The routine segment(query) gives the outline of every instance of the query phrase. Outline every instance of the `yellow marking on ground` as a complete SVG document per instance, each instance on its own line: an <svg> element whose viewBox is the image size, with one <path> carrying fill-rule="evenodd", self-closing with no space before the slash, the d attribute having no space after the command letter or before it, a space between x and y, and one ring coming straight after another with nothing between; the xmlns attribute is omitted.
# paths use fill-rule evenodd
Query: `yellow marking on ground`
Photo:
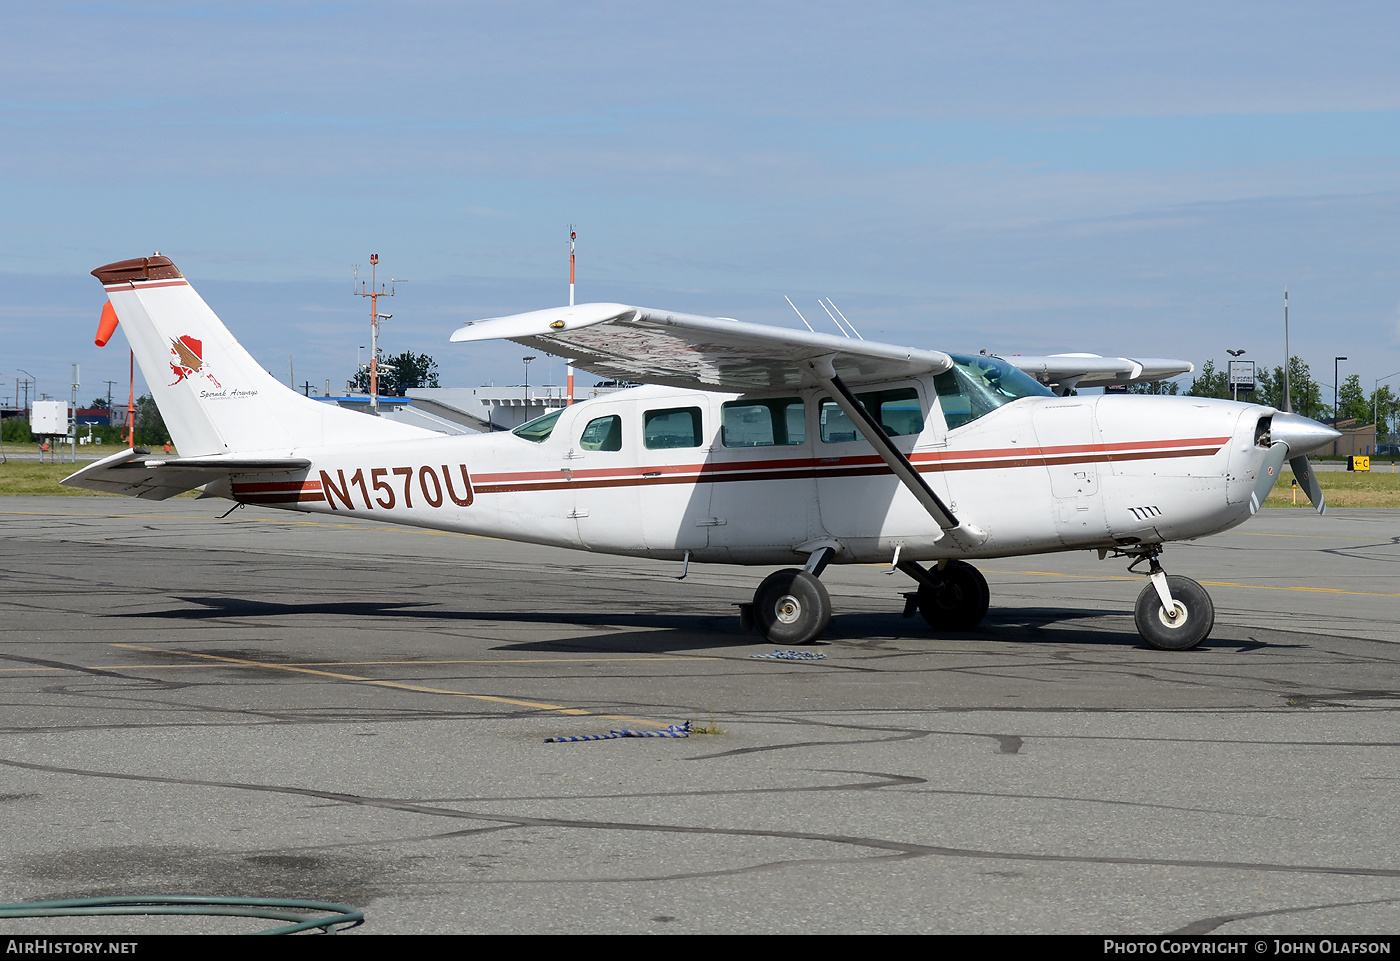
<svg viewBox="0 0 1400 961"><path fill-rule="evenodd" d="M136 515L124 513L120 514L95 514L60 512L34 512L0 511L0 515L81 518L107 518L160 519L191 520L204 520L209 518L205 516L193 515Z"/></svg>
<svg viewBox="0 0 1400 961"><path fill-rule="evenodd" d="M1357 537L1326 536L1322 535L1309 535L1282 533L1250 532L1236 531L1235 533L1240 536L1275 537L1305 539L1348 540L1357 540Z"/></svg>
<svg viewBox="0 0 1400 961"><path fill-rule="evenodd" d="M370 666L394 666L399 667L461 665L609 663L644 661L688 661L723 660L713 656L678 655L674 656L645 656L631 657L505 659L406 661L397 660L354 662L295 662L282 664L289 667ZM196 669L202 666L197 664L121 664L86 666L85 670L133 670ZM71 670L75 668L49 667L22 667L18 668L0 668L0 672L26 672Z"/></svg>
<svg viewBox="0 0 1400 961"><path fill-rule="evenodd" d="M1400 593L1368 592L1352 591L1336 588L1314 587L1295 585L1262 585L1231 582L1201 581L1202 586L1208 586L1250 589L1328 593L1358 596L1385 597L1400 597ZM1092 580L1143 581L1146 578L1127 575L1083 575L1058 572L1030 571L1002 571L986 569L986 573L1010 575L1027 575Z"/></svg>
<svg viewBox="0 0 1400 961"><path fill-rule="evenodd" d="M297 666L185 651L154 648L117 642L114 647L145 652L184 656L240 666L284 671L324 677L379 687L422 693L446 695L579 716L596 716L602 719L622 721L664 728L669 725L656 721L617 715L597 714L586 710L539 702L534 702L496 696L478 694L368 678L356 675Z"/></svg>

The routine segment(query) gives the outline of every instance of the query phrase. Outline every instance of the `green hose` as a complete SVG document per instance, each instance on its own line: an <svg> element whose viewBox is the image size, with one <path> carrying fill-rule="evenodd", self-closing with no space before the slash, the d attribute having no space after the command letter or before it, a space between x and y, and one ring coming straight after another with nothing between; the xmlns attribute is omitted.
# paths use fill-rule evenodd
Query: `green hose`
<svg viewBox="0 0 1400 961"><path fill-rule="evenodd" d="M186 896L150 896L146 897L108 897L8 904L0 905L0 918L139 915L187 915L261 918L295 922L256 934L290 934L317 928L328 934L336 933L335 926L354 927L363 923L363 912L344 905L324 902L281 899ZM326 912L328 917L308 917L306 912Z"/></svg>

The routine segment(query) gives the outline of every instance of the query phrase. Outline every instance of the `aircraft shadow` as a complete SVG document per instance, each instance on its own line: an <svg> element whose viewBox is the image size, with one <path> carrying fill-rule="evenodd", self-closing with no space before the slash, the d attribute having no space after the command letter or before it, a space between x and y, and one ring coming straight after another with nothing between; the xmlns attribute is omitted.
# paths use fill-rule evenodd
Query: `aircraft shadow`
<svg viewBox="0 0 1400 961"><path fill-rule="evenodd" d="M277 602L225 596L179 596L178 600L194 606L138 613L108 613L105 617L146 617L195 622L239 617L350 616L449 624L479 623L610 628L620 628L624 633L599 633L573 637L502 643L495 649L538 652L587 650L612 653L699 651L773 644L753 631L741 631L737 613L649 613L554 611L513 612L444 610L427 602ZM1134 630L1102 623L1109 619L1126 618L1126 613L1072 607L993 608L975 631L933 633L918 616L903 619L896 610L888 613L854 612L834 615L824 636L812 649L835 643L884 639L985 641L994 643L1147 647ZM1212 638L1204 646L1237 646L1241 643ZM1246 646L1260 646L1256 640Z"/></svg>

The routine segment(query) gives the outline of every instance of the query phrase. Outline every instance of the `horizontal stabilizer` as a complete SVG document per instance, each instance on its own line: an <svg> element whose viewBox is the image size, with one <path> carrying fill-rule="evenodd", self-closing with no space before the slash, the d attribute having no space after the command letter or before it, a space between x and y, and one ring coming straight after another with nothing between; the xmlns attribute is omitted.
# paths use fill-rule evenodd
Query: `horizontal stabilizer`
<svg viewBox="0 0 1400 961"><path fill-rule="evenodd" d="M303 457L261 458L243 456L173 457L151 456L148 449L136 448L120 452L89 465L62 480L61 485L153 500L162 500L234 475L292 472L308 469L311 462Z"/></svg>
<svg viewBox="0 0 1400 961"><path fill-rule="evenodd" d="M796 389L804 384L804 362L829 357L838 375L848 383L857 384L946 371L953 364L948 354L804 331L616 304L584 304L484 320L460 328L450 337L454 343L501 339L570 359L576 367L607 378L680 387L741 392L774 388Z"/></svg>

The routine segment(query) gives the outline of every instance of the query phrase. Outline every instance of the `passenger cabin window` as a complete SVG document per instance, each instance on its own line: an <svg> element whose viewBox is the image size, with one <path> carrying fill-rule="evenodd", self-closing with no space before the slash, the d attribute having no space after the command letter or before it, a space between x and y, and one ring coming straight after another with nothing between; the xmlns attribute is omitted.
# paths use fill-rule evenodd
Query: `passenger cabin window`
<svg viewBox="0 0 1400 961"><path fill-rule="evenodd" d="M555 411L534 419L513 430L512 433L534 443L541 443L549 437L556 423L564 411L564 407Z"/></svg>
<svg viewBox="0 0 1400 961"><path fill-rule="evenodd" d="M984 355L972 356L952 354L953 368L935 376L935 389L949 430L962 426L1022 397L1033 396L1054 396L1051 391L1020 370L998 358Z"/></svg>
<svg viewBox="0 0 1400 961"><path fill-rule="evenodd" d="M701 446L702 431L701 410L697 407L649 411L644 412L644 446L648 449L667 449L692 448Z"/></svg>
<svg viewBox="0 0 1400 961"><path fill-rule="evenodd" d="M890 437L916 435L923 431L924 419L917 390L911 387L856 394L857 399ZM824 442L833 443L853 441L860 436L858 428L832 399L824 397L820 411L821 436Z"/></svg>
<svg viewBox="0 0 1400 961"><path fill-rule="evenodd" d="M622 418L616 414L591 420L582 433L579 446L586 451L618 451L622 449Z"/></svg>
<svg viewBox="0 0 1400 961"><path fill-rule="evenodd" d="M731 401L722 405L721 442L723 446L733 448L802 445L805 441L805 408L801 398L791 398Z"/></svg>

